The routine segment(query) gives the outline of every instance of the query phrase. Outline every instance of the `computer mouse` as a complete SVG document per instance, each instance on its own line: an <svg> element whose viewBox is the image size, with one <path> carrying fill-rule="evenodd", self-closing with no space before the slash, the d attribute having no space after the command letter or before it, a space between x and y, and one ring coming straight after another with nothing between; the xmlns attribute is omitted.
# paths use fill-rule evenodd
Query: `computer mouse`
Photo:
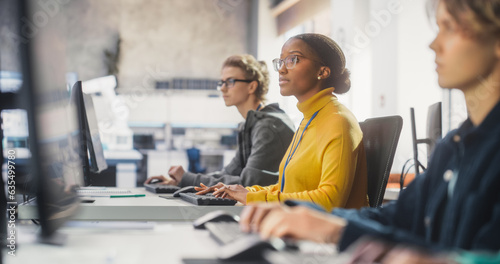
<svg viewBox="0 0 500 264"><path fill-rule="evenodd" d="M178 190L173 193L173 197L180 197L180 193L191 193L198 192L195 190L195 186L187 186L185 187L184 187Z"/></svg>
<svg viewBox="0 0 500 264"><path fill-rule="evenodd" d="M193 222L193 225L195 229L205 229L205 224L209 222L237 222L236 217L231 214L225 211L221 210L217 210L208 213L201 217L197 219Z"/></svg>

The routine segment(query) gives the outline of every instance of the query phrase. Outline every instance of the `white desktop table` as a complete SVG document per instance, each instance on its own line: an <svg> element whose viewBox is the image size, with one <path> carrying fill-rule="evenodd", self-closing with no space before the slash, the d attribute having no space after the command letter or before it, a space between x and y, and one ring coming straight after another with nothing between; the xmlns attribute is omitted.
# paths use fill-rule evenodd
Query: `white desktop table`
<svg viewBox="0 0 500 264"><path fill-rule="evenodd" d="M195 230L191 223L181 222L133 222L123 225L119 223L114 227L110 224L101 225L97 222L94 226L89 222L76 221L71 223L72 225L61 228L58 232L67 235L67 240L64 245L58 246L42 244L37 242L37 227L33 224L18 225L15 256L7 254L8 248L4 247L2 252L4 263L15 264L21 263L56 264L132 264L155 263L176 264L183 263L182 258L198 259L199 263L207 263L205 259L215 259L222 249L209 235L207 230ZM318 244L310 242L301 242L299 245L301 252L324 253L313 259L308 257L309 263L345 263L349 256L338 255L334 244Z"/></svg>
<svg viewBox="0 0 500 264"><path fill-rule="evenodd" d="M29 263L48 264L125 264L166 263L171 264L182 263L182 257L197 258L215 258L218 250L218 244L210 238L207 230L195 230L190 223L178 223L174 224L162 222L163 223L154 223L153 227L145 228L132 223L130 227L125 227L121 225L117 228L101 227L97 224L93 227L86 226L80 227L66 227L59 229L61 233L68 235L66 243L62 246L58 246L42 244L36 242L37 227L33 225L19 226L15 256L7 255L7 249L2 249L4 263L15 264L25 264Z"/></svg>
<svg viewBox="0 0 500 264"><path fill-rule="evenodd" d="M224 210L239 216L244 207L240 204L233 206L197 206L177 198L164 199L158 196L171 196L171 194L155 194L145 191L144 188L139 187L137 188L128 188L135 194L145 194L145 197L125 198L91 197L87 198L95 200L95 203L82 203L77 214L72 218L75 220L98 221L102 220L113 221L192 221L200 217L209 212L216 210ZM37 219L38 216L36 204L32 203L20 204L18 208L19 219ZM385 200L396 200L399 194L399 189L391 189L387 188L384 197Z"/></svg>
<svg viewBox="0 0 500 264"><path fill-rule="evenodd" d="M245 206L238 205L232 206L197 206L177 198L171 197L171 194L156 194L148 192L143 188L139 187L137 188L129 188L133 194L145 194L145 197L120 198L98 197L82 197L82 199L91 199L96 201L92 203L82 203L77 214L72 219L77 220L98 221L102 220L111 221L118 221L122 220L129 221L192 221L214 210L224 210L238 216ZM19 219L37 219L38 216L36 204L32 203L18 205L18 211ZM170 199L161 198L160 195L165 196L170 196Z"/></svg>
<svg viewBox="0 0 500 264"><path fill-rule="evenodd" d="M91 197L87 198L95 200L95 203L82 203L77 214L72 218L76 220L97 221L101 220L116 221L124 220L125 221L192 221L200 217L209 212L216 210L224 210L239 216L244 207L240 204L233 206L197 206L177 198L164 199L158 196L171 196L171 194L155 194L145 191L144 188L139 187L137 188L128 188L135 194L145 194L145 197L125 198ZM20 204L18 207L19 219L37 219L38 216L36 204L32 203ZM399 189L394 189L386 188L384 200L397 200L399 193Z"/></svg>
<svg viewBox="0 0 500 264"><path fill-rule="evenodd" d="M393 200L397 200L399 196L400 190L400 188L386 188L384 196L384 200L390 201Z"/></svg>

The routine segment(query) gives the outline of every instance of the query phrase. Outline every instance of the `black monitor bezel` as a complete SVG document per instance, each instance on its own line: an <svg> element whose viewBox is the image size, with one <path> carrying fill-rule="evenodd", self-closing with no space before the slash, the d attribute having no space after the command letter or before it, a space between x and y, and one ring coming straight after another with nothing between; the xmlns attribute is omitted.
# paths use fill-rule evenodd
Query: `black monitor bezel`
<svg viewBox="0 0 500 264"><path fill-rule="evenodd" d="M89 186L92 185L91 178L92 180L91 174L98 173L108 168L105 160L101 141L98 135L93 135L93 133L98 133L97 123L93 121L89 121L88 115L94 115L92 120L96 119L91 96L83 92L82 81L77 81L71 90L70 104L74 104L77 109L78 120L80 140L80 157L82 157L82 161L84 173L85 186Z"/></svg>
<svg viewBox="0 0 500 264"><path fill-rule="evenodd" d="M429 160L436 143L442 138L442 102L437 102L428 107L428 111L426 125L426 138L418 139L416 131L415 111L413 107L410 108L411 127L412 133L412 138L413 158L415 170L415 175L419 176L421 167L424 171L426 169L419 160L418 155L418 144L423 143L427 145L427 156L428 160ZM436 133L437 130L440 133Z"/></svg>
<svg viewBox="0 0 500 264"><path fill-rule="evenodd" d="M442 139L442 102L437 102L428 107L427 118L426 137L428 141L427 144L427 156L429 161L431 155L434 150L435 146L440 139Z"/></svg>

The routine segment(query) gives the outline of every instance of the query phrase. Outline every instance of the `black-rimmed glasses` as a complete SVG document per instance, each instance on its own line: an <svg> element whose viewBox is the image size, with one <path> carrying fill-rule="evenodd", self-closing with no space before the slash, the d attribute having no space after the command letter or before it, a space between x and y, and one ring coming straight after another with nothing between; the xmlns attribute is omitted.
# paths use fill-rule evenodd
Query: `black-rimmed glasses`
<svg viewBox="0 0 500 264"><path fill-rule="evenodd" d="M221 90L222 86L225 84L228 89L234 87L236 81L237 82L242 82L249 83L253 81L254 80L250 80L238 79L230 78L226 80L221 80L217 82L217 89L220 90Z"/></svg>

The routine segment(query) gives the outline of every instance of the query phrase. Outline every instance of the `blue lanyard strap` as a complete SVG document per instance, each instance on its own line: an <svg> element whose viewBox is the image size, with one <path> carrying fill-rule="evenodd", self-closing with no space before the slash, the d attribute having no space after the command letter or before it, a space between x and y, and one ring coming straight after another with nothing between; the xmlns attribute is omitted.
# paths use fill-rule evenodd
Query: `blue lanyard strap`
<svg viewBox="0 0 500 264"><path fill-rule="evenodd" d="M262 105L263 104L259 104L256 110L257 111L259 111L261 109Z"/></svg>
<svg viewBox="0 0 500 264"><path fill-rule="evenodd" d="M285 174L286 168L288 164L292 158L300 143L304 134L304 133L310 124L311 122L316 116L318 114L319 110L315 112L309 120L304 128L298 141L297 144L293 150L289 152L283 170L281 182L281 191L282 193L284 188L285 182ZM292 142L292 147L293 147L296 137L297 133L296 133Z"/></svg>

